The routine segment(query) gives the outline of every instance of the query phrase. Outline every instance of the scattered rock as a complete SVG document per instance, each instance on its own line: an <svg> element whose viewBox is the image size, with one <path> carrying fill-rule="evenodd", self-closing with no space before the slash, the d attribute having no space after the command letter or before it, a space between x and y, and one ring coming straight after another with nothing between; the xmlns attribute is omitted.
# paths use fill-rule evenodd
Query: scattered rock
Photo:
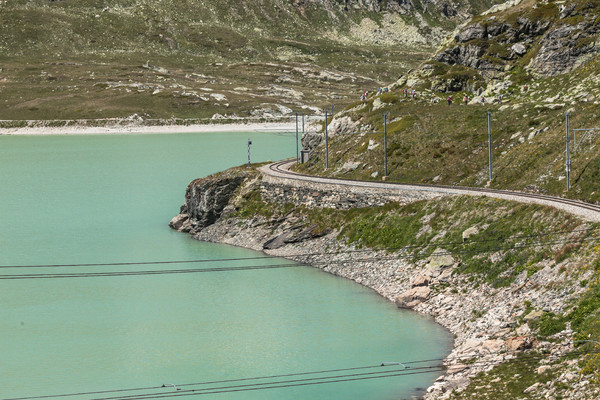
<svg viewBox="0 0 600 400"><path fill-rule="evenodd" d="M217 93L211 93L210 96L211 97L215 99L217 101L222 102L227 101L227 97L225 95Z"/></svg>
<svg viewBox="0 0 600 400"><path fill-rule="evenodd" d="M470 236L478 234L479 232L478 228L474 226L469 228L464 231L463 230L462 236L463 242L467 241L468 240Z"/></svg>
<svg viewBox="0 0 600 400"><path fill-rule="evenodd" d="M527 324L525 324L520 326L516 329L516 331L517 335L522 336L529 335L531 332L531 330Z"/></svg>
<svg viewBox="0 0 600 400"><path fill-rule="evenodd" d="M523 391L524 394L530 393L536 390L541 384L538 382L530 386Z"/></svg>
<svg viewBox="0 0 600 400"><path fill-rule="evenodd" d="M348 172L356 170L361 164L360 162L349 161L345 163L344 163L341 168L340 170L344 172Z"/></svg>
<svg viewBox="0 0 600 400"><path fill-rule="evenodd" d="M448 367L447 372L450 374L455 374L463 371L468 368L468 366L464 364L455 364Z"/></svg>
<svg viewBox="0 0 600 400"><path fill-rule="evenodd" d="M145 65L144 63L142 66L142 68L148 69L160 75L170 75L170 71L167 69L159 66L151 65L150 66L149 61L147 61Z"/></svg>
<svg viewBox="0 0 600 400"><path fill-rule="evenodd" d="M382 102L380 98L376 98L373 102L372 110L374 111L384 107L385 105L386 104Z"/></svg>
<svg viewBox="0 0 600 400"><path fill-rule="evenodd" d="M537 374L542 374L547 371L552 369L552 367L548 365L544 365L537 368Z"/></svg>
<svg viewBox="0 0 600 400"><path fill-rule="evenodd" d="M370 139L368 145L368 149L369 151L373 150L379 146L380 144L375 141L376 140Z"/></svg>
<svg viewBox="0 0 600 400"><path fill-rule="evenodd" d="M519 56L520 56L524 55L527 51L527 49L525 45L521 43L515 43L511 48L512 51Z"/></svg>
<svg viewBox="0 0 600 400"><path fill-rule="evenodd" d="M545 104L544 107L551 110L557 110L562 108L566 105L563 103L555 103L551 104Z"/></svg>

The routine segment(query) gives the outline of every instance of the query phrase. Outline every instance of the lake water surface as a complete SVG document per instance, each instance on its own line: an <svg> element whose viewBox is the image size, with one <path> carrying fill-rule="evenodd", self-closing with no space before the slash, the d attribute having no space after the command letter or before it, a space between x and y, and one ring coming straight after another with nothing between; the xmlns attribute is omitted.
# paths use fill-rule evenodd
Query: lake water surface
<svg viewBox="0 0 600 400"><path fill-rule="evenodd" d="M192 180L247 161L247 138L252 139L253 161L276 160L295 155L295 138L289 134L253 133L227 133L0 137L0 287L0 399L81 393L89 394L50 398L71 399L126 399L165 398L256 399L409 399L417 387L426 387L440 374L432 373L363 380L347 380L369 375L335 378L339 383L308 385L316 377L382 372L379 368L193 386L185 384L380 365L390 361L402 362L441 358L448 353L451 340L447 332L427 318L399 310L367 288L308 267L227 272L39 279L6 279L16 275L165 270L279 264L285 261L267 259L194 264L81 266L88 263L113 263L257 257L262 254L244 249L195 241L167 227L183 202L185 187ZM189 392L185 391L224 386L226 393ZM40 264L77 264L69 267L12 268ZM285 381L284 388L239 385L264 383L271 387L275 381ZM156 388L166 383L177 385L182 390ZM400 365L382 370L403 369ZM117 391L150 387L146 390Z"/></svg>

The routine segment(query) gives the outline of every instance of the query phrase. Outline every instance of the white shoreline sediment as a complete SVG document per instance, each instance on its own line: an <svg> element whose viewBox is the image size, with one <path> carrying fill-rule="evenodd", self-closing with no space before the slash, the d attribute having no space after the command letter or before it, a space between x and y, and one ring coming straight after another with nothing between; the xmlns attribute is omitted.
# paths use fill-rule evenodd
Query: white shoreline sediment
<svg viewBox="0 0 600 400"><path fill-rule="evenodd" d="M295 122L267 122L263 123L238 123L179 125L148 125L150 126L132 124L126 125L90 126L77 125L58 127L28 127L0 128L0 136L23 136L36 135L40 136L51 135L111 135L134 134L160 134L183 133L231 132L264 131L290 131L295 129Z"/></svg>

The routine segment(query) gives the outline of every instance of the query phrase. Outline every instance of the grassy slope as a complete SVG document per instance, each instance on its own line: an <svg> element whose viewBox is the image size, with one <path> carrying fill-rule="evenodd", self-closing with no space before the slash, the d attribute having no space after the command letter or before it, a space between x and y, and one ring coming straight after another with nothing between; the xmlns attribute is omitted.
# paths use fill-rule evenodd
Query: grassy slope
<svg viewBox="0 0 600 400"><path fill-rule="evenodd" d="M592 134L580 146L576 155L572 155L571 190L566 194L565 167L565 111L571 110L570 128L592 128L600 126L597 79L600 74L600 63L595 60L573 74L544 79L531 83L527 92L521 93L521 87L514 85L504 93L504 109L497 105L461 105L462 93L453 95L458 102L449 107L444 100L437 104L431 104L428 99L407 100L398 92L381 96L385 106L373 111L373 98L363 107L359 102L347 107L346 115L361 123L368 132L383 132L383 112L389 112L388 137L388 172L390 180L409 183L435 183L449 185L482 186L488 181L487 110L492 111L492 153L494 178L490 187L521 190L540 190L545 193L568 196L594 202L600 201L600 148L597 134ZM324 147L319 148L318 156L300 169L312 173L366 179L380 179L383 174L383 133L368 133L364 135L337 136L330 139L330 169L324 172ZM354 172L342 169L344 162L360 160L361 164ZM547 100L556 96L552 103L561 103L565 106L555 111L546 108ZM371 139L381 145L370 151L366 149ZM437 93L443 99L448 95ZM584 136L579 132L578 141ZM377 171L377 178L370 176ZM571 138L571 153L574 146Z"/></svg>

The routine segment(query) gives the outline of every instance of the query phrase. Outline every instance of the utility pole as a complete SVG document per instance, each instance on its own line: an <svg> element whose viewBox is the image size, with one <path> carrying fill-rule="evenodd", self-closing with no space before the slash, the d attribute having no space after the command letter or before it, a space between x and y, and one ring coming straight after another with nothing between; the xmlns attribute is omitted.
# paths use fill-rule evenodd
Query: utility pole
<svg viewBox="0 0 600 400"><path fill-rule="evenodd" d="M298 139L299 129L298 131L299 125L298 116L298 112L296 112L296 152L297 150L296 164L299 164L299 143Z"/></svg>
<svg viewBox="0 0 600 400"><path fill-rule="evenodd" d="M566 173L567 187L567 191L570 190L570 180L571 162L569 148L569 119L570 115L568 111L567 111L565 115L566 115Z"/></svg>
<svg viewBox="0 0 600 400"><path fill-rule="evenodd" d="M250 147L252 144L252 142L249 138L247 143L248 149L248 162L247 167L249 168L251 165Z"/></svg>
<svg viewBox="0 0 600 400"><path fill-rule="evenodd" d="M387 113L384 113L384 176L387 177L388 175L388 169L387 148Z"/></svg>
<svg viewBox="0 0 600 400"><path fill-rule="evenodd" d="M329 168L329 164L328 145L328 112L326 109L325 114L325 137L326 157L326 164L325 168L327 169Z"/></svg>
<svg viewBox="0 0 600 400"><path fill-rule="evenodd" d="M491 111L487 111L488 129L488 146L489 166L489 180L491 184L491 182L493 178L492 163L492 153L491 132Z"/></svg>

